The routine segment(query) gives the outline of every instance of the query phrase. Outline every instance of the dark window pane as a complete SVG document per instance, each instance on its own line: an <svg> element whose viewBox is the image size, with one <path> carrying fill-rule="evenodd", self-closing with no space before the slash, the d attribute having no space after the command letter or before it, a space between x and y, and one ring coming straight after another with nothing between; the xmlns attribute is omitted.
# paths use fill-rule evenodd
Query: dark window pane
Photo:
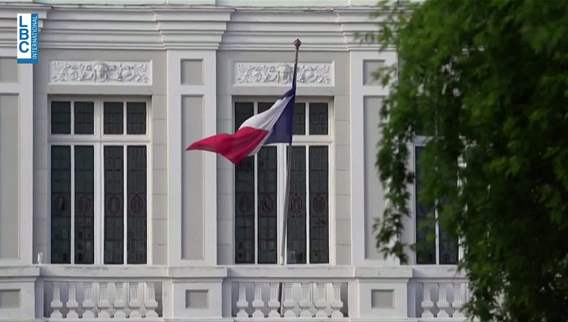
<svg viewBox="0 0 568 322"><path fill-rule="evenodd" d="M259 102L258 105L258 113L261 113L269 109L274 103L275 102Z"/></svg>
<svg viewBox="0 0 568 322"><path fill-rule="evenodd" d="M328 254L329 250L328 239L328 154L328 147L324 146L313 146L309 148L309 193L310 215L310 263L329 263Z"/></svg>
<svg viewBox="0 0 568 322"><path fill-rule="evenodd" d="M254 243L254 206L255 202L254 189L255 176L254 171L254 157L248 157L235 166L235 263L254 263L255 254ZM252 116L254 112L253 103L243 102L239 102L235 104L235 131L248 118Z"/></svg>
<svg viewBox="0 0 568 322"><path fill-rule="evenodd" d="M127 102L127 134L146 134L146 102Z"/></svg>
<svg viewBox="0 0 568 322"><path fill-rule="evenodd" d="M71 134L71 113L70 102L54 101L51 104L51 134Z"/></svg>
<svg viewBox="0 0 568 322"><path fill-rule="evenodd" d="M123 102L104 102L104 134L123 134Z"/></svg>
<svg viewBox="0 0 568 322"><path fill-rule="evenodd" d="M287 239L287 264L295 264L306 263L306 148L302 146L297 146L292 148L292 167L291 171L288 212Z"/></svg>
<svg viewBox="0 0 568 322"><path fill-rule="evenodd" d="M311 103L309 107L309 135L328 135L328 103Z"/></svg>
<svg viewBox="0 0 568 322"><path fill-rule="evenodd" d="M437 221L439 226L439 264L457 264L458 260L458 240L457 236L453 231L449 231L447 226L446 228L442 223L442 221L439 217ZM446 199L443 195L439 200L441 207L447 203Z"/></svg>
<svg viewBox="0 0 568 322"><path fill-rule="evenodd" d="M298 135L304 135L306 134L305 125L306 120L305 119L306 115L305 114L305 103L296 103L294 107L294 113L293 130L293 134Z"/></svg>
<svg viewBox="0 0 568 322"><path fill-rule="evenodd" d="M253 103L245 102L239 102L235 103L235 132L245 120L252 116L254 112L254 108Z"/></svg>
<svg viewBox="0 0 568 322"><path fill-rule="evenodd" d="M439 244L440 264L458 264L458 244L456 235L451 233L440 227L440 239Z"/></svg>
<svg viewBox="0 0 568 322"><path fill-rule="evenodd" d="M74 134L94 134L94 102L74 102Z"/></svg>
<svg viewBox="0 0 568 322"><path fill-rule="evenodd" d="M235 244L235 261L237 264L242 263L254 263L255 254L254 235L254 206L255 202L254 187L255 176L254 171L254 157L250 156L243 160L235 166Z"/></svg>
<svg viewBox="0 0 568 322"><path fill-rule="evenodd" d="M145 146L128 146L127 149L127 260L128 264L146 264L146 259L147 206L147 155Z"/></svg>
<svg viewBox="0 0 568 322"><path fill-rule="evenodd" d="M71 163L70 146L52 146L51 153L51 263L55 263L59 264L66 263L70 263L71 257Z"/></svg>
<svg viewBox="0 0 568 322"><path fill-rule="evenodd" d="M275 264L277 260L277 152L275 147L263 147L258 154L258 205L258 263L270 263Z"/></svg>
<svg viewBox="0 0 568 322"><path fill-rule="evenodd" d="M123 174L124 170L123 161L123 146L105 146L104 149L104 240L104 264L122 264L124 248L123 240L124 232L124 217L123 213L124 207L124 179Z"/></svg>
<svg viewBox="0 0 568 322"><path fill-rule="evenodd" d="M416 167L415 172L415 188L416 222L416 260L417 264L436 264L435 226L434 210L432 206L426 205L418 199L422 187L420 159L423 148L421 147L416 147L415 152L415 163Z"/></svg>
<svg viewBox="0 0 568 322"><path fill-rule="evenodd" d="M75 202L74 206L75 210L75 230L74 234L75 242L75 264L94 264L94 148L91 146L75 146L74 151L75 159L74 163L75 189Z"/></svg>

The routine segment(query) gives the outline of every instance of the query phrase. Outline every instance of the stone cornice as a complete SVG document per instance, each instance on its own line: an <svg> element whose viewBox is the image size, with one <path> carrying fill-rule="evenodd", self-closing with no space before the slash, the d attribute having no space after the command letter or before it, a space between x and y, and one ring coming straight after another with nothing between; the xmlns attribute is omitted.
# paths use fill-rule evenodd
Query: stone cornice
<svg viewBox="0 0 568 322"><path fill-rule="evenodd" d="M245 6L250 7L263 7L262 2L257 0L1 0L0 5L2 2L15 3L36 3L55 4L59 5L66 4L76 4L87 5L106 4L111 3L121 5L169 5L173 4L186 5L232 6L233 7ZM353 6L374 6L377 0L270 0L270 4L277 7L294 7L298 6L313 7L324 7Z"/></svg>
<svg viewBox="0 0 568 322"><path fill-rule="evenodd" d="M269 8L247 7L226 7L179 5L115 5L111 6L97 5L43 5L31 3L4 3L0 12L0 47L11 47L15 46L16 12L31 11L40 13L41 25L40 48L93 49L142 49L149 50L182 49L208 50L212 49L233 50L290 50L290 39L300 37L304 43L302 49L308 51L340 51L377 48L374 46L362 46L353 36L358 32L376 31L377 25L368 16L374 9L370 7L314 8L289 7Z"/></svg>

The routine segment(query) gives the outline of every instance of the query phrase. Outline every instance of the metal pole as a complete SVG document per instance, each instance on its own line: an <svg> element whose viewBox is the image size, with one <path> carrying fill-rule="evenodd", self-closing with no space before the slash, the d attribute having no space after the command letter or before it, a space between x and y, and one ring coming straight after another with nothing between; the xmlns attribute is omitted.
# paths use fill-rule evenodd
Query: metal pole
<svg viewBox="0 0 568 322"><path fill-rule="evenodd" d="M287 179L284 200L284 206L283 221L282 234L283 232L282 240L280 258L280 263L284 266L287 262L287 256L286 252L287 248L286 246L287 242L287 223L289 203L289 198L291 174L292 163L293 157L292 148L292 144L290 141L287 148L287 170L286 175ZM297 73L297 68L299 52L299 47L301 46L301 42L298 38L293 43L296 49L295 56L295 62L294 64L292 85L295 89L296 85ZM294 96L294 102L295 100L295 94Z"/></svg>
<svg viewBox="0 0 568 322"><path fill-rule="evenodd" d="M290 183L292 164L292 145L291 140L287 147L287 161L286 184L284 200L284 207L282 231L282 236L281 249L279 261L281 265L285 265L287 262L286 256L287 242L287 224L289 200ZM294 89L294 103L295 103L297 72L298 57L299 53L299 48L302 44L300 40L296 39L293 43L296 49L295 56L295 60L293 72L293 76L292 85ZM279 293L280 313L283 317L283 297L284 287L283 282L279 282ZM293 122L292 124L292 136L293 134Z"/></svg>

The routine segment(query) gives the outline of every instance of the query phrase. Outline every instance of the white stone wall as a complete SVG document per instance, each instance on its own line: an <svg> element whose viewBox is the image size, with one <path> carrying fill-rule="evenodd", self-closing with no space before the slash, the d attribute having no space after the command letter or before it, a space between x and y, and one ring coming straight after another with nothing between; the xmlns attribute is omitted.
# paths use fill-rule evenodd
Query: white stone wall
<svg viewBox="0 0 568 322"><path fill-rule="evenodd" d="M19 106L19 97L16 95L2 95L0 98L0 259L17 259L19 255L18 243L12 242L19 240L19 188L19 178L18 174L19 164L19 152L18 154L19 141L18 136L12 134L18 132L18 123L13 120L18 120ZM13 59L5 58L1 58L3 66L16 63L8 61ZM17 76L17 73L14 74L10 76Z"/></svg>
<svg viewBox="0 0 568 322"><path fill-rule="evenodd" d="M369 18L372 3L366 0L285 1L217 0L133 1L123 6L78 6L83 0L64 1L69 5L60 6L58 1L48 0L49 4L32 2L0 4L0 157L0 303L0 320L5 316L26 319L41 317L52 308L51 300L58 282L83 279L121 283L125 279L163 286L156 291L164 318L208 317L213 320L231 316L239 293L239 283L248 283L249 300L254 291L269 288L254 283L299 280L303 282L340 283L346 311L351 319L371 319L375 316L402 318L419 314L420 283L409 279L416 278L427 279L430 273L417 276L412 267L402 267L393 259L384 259L376 253L372 224L384 207L383 193L374 164L380 132L377 127L379 107L388 90L372 80L371 71L383 64L393 64L397 59L392 51L379 52L377 46L362 45L354 36L356 32L374 31L376 26ZM296 37L302 40L297 97L322 99L331 102L332 110L330 161L330 265L301 267L247 266L234 267L234 167L225 160L210 153L185 152L184 148L194 140L217 132L233 132L233 102L236 97L279 97L287 88L294 51L291 43ZM44 264L50 261L49 153L48 142L48 99L61 96L109 97L115 95L150 99L150 186L148 236L149 265L138 267L76 267L32 265L41 252ZM41 40L40 63L35 66L14 64L15 13L30 10L40 13ZM453 272L436 275L439 290ZM100 72L75 75L85 65ZM274 67L284 72L276 75L266 71ZM66 298L70 283L61 287ZM413 231L402 237L412 241ZM260 73L262 77L252 77L252 71ZM124 73L112 73L115 67ZM90 0L91 4L106 2Z"/></svg>
<svg viewBox="0 0 568 322"><path fill-rule="evenodd" d="M45 262L49 262L49 187L47 121L48 98L58 95L119 95L147 97L151 99L151 151L152 155L150 247L151 263L229 264L233 262L233 167L220 158L214 168L209 167L214 156L181 152L188 143L207 134L232 131L232 101L234 97L253 96L277 96L282 93L286 79L268 74L261 80L250 78L251 73L289 65L293 55L292 40L298 37L303 41L300 57L299 97L329 98L333 106L332 144L331 153L330 244L331 262L337 264L359 264L380 259L374 251L374 238L371 226L383 203L373 161L376 151L368 147L378 140L378 132L371 127L377 113L369 105L375 105L387 91L372 81L369 73L381 64L394 62L392 53L377 53L377 47L361 45L354 37L356 32L375 30L375 26L369 18L370 8L348 6L356 3L338 1L336 9L307 10L297 7L269 9L250 7L236 9L229 7L206 8L170 6L140 7L135 5L118 8L68 6L64 7L37 5L34 10L42 13L40 64L34 67L34 178L34 249L30 257L43 252ZM1 18L8 23L15 20L10 15L19 11L18 6L8 4ZM85 66L104 71L99 74L75 74ZM114 67L125 70L126 77L110 72Z"/></svg>
<svg viewBox="0 0 568 322"><path fill-rule="evenodd" d="M36 273L22 267L32 263L32 246L33 234L32 225L33 203L33 162L32 158L33 142L32 133L30 129L33 122L33 85L32 66L16 65L15 51L0 47L0 267L20 266L20 268L0 272L0 317L7 319L32 319L35 315L34 278L26 278ZM18 278L5 278L13 274L17 274Z"/></svg>

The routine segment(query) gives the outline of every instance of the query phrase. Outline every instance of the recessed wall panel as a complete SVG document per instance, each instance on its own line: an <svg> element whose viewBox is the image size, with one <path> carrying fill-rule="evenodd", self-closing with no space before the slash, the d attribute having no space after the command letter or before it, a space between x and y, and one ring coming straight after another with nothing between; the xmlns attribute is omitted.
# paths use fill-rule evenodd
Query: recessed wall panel
<svg viewBox="0 0 568 322"><path fill-rule="evenodd" d="M8 289L6 290L0 290L0 309L11 309L20 307L20 289L16 289L12 290Z"/></svg>
<svg viewBox="0 0 568 322"><path fill-rule="evenodd" d="M374 73L377 71L384 65L384 61L380 60L365 60L363 64L363 85L378 85L381 83L375 78Z"/></svg>
<svg viewBox="0 0 568 322"><path fill-rule="evenodd" d="M383 191L382 186L379 180L379 174L375 165L378 151L378 143L380 138L379 125L379 113L382 101L379 97L366 97L364 100L364 155L365 173L364 177L365 183L365 251L367 259L378 259L383 257L377 252L375 238L376 233L373 229L373 225L377 217L381 217L384 209Z"/></svg>
<svg viewBox="0 0 568 322"><path fill-rule="evenodd" d="M18 80L18 71L17 67L16 58L14 57L0 57L0 82L17 82Z"/></svg>
<svg viewBox="0 0 568 322"><path fill-rule="evenodd" d="M19 192L19 143L18 139L19 135L18 123L18 96L12 95L0 96L0 259L17 259L19 256L18 248L19 242Z"/></svg>
<svg viewBox="0 0 568 322"><path fill-rule="evenodd" d="M202 60L181 60L181 85L202 85L203 83Z"/></svg>
<svg viewBox="0 0 568 322"><path fill-rule="evenodd" d="M202 260L204 256L204 213L203 195L205 180L203 176L203 154L208 152L198 151L185 151L182 155L182 228L181 232L182 244L182 259L187 260ZM203 106L202 97L198 96L188 96L182 98L182 148L184 150L191 143L203 137ZM215 214L207 214L214 216Z"/></svg>

